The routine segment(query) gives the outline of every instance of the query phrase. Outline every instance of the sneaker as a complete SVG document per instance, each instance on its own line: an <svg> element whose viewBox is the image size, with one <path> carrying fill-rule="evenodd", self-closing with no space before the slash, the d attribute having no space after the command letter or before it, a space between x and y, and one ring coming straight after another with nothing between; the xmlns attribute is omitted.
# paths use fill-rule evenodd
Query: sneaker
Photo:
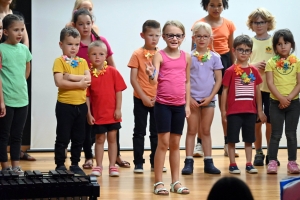
<svg viewBox="0 0 300 200"><path fill-rule="evenodd" d="M194 161L193 159L185 159L184 164L185 162L184 168L182 170L182 174L185 175L189 175L193 173L193 169Z"/></svg>
<svg viewBox="0 0 300 200"><path fill-rule="evenodd" d="M119 172L118 167L114 166L110 166L112 167L109 167L109 176L112 177L118 177L119 176Z"/></svg>
<svg viewBox="0 0 300 200"><path fill-rule="evenodd" d="M77 165L71 165L69 168L69 170L73 172L74 174L83 175L85 176L86 175L84 171Z"/></svg>
<svg viewBox="0 0 300 200"><path fill-rule="evenodd" d="M266 159L265 162L267 166L269 163L269 159L267 154L266 156ZM277 166L280 166L280 163L278 159L277 162Z"/></svg>
<svg viewBox="0 0 300 200"><path fill-rule="evenodd" d="M270 160L268 166L267 170L267 174L277 174L277 164L276 160Z"/></svg>
<svg viewBox="0 0 300 200"><path fill-rule="evenodd" d="M102 175L102 168L103 167L97 166L92 168L92 173L90 174L98 177Z"/></svg>
<svg viewBox="0 0 300 200"><path fill-rule="evenodd" d="M228 156L228 144L225 144L224 147L224 156ZM235 157L239 157L239 154L236 148L235 150Z"/></svg>
<svg viewBox="0 0 300 200"><path fill-rule="evenodd" d="M238 167L236 166L229 166L229 173L234 174L240 174L241 173Z"/></svg>
<svg viewBox="0 0 300 200"><path fill-rule="evenodd" d="M257 169L252 166L254 165L246 165L246 172L251 173L249 174L254 174L258 173L258 170Z"/></svg>
<svg viewBox="0 0 300 200"><path fill-rule="evenodd" d="M167 168L165 167L163 167L162 172L167 172ZM154 172L154 165L151 165L151 171Z"/></svg>
<svg viewBox="0 0 300 200"><path fill-rule="evenodd" d="M13 171L11 167L8 167L3 169L3 167L1 171L4 172L12 172Z"/></svg>
<svg viewBox="0 0 300 200"><path fill-rule="evenodd" d="M204 155L201 143L197 143L195 146L193 154L193 157L203 157Z"/></svg>
<svg viewBox="0 0 300 200"><path fill-rule="evenodd" d="M256 166L263 166L264 165L264 161L265 155L261 152L260 152L255 155L255 156L253 165Z"/></svg>
<svg viewBox="0 0 300 200"><path fill-rule="evenodd" d="M68 169L64 166L66 165L60 165L62 166L58 166L54 169L57 170L66 170Z"/></svg>
<svg viewBox="0 0 300 200"><path fill-rule="evenodd" d="M143 164L136 164L134 169L134 173L143 173L144 172L143 169Z"/></svg>
<svg viewBox="0 0 300 200"><path fill-rule="evenodd" d="M299 174L300 172L299 165L295 162L297 161L289 161L287 165L288 172L291 174Z"/></svg>
<svg viewBox="0 0 300 200"><path fill-rule="evenodd" d="M213 159L204 159L204 172L210 174L219 174L222 172L214 166Z"/></svg>
<svg viewBox="0 0 300 200"><path fill-rule="evenodd" d="M18 167L13 167L12 170L13 171L19 175L24 175L24 171L22 170L20 166L16 166Z"/></svg>

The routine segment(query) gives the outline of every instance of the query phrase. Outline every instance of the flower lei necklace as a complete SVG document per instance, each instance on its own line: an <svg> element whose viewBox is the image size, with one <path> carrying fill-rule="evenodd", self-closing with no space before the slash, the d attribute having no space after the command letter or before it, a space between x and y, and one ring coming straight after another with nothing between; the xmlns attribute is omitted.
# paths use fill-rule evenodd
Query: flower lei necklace
<svg viewBox="0 0 300 200"><path fill-rule="evenodd" d="M234 69L234 73L235 71L236 75L239 75L241 79L241 83L244 85L248 85L250 82L254 82L256 79L256 78L252 72L251 67L250 69L250 73L248 76L247 73L239 66L241 65L236 65L235 63Z"/></svg>
<svg viewBox="0 0 300 200"><path fill-rule="evenodd" d="M203 65L203 63L208 61L211 57L211 54L209 49L206 50L208 51L204 54L202 55L201 56L199 52L195 50L193 54L196 58L197 56L198 61L200 61L200 65Z"/></svg>
<svg viewBox="0 0 300 200"><path fill-rule="evenodd" d="M272 58L275 61L277 69L283 70L284 74L288 69L290 69L292 65L298 61L297 57L295 55L291 55L287 58L282 58L278 55L277 55Z"/></svg>
<svg viewBox="0 0 300 200"><path fill-rule="evenodd" d="M105 61L104 60L103 67L101 70L99 70L96 68L94 68L91 64L91 67L92 75L97 78L99 75L104 75L108 66L107 67L107 62Z"/></svg>
<svg viewBox="0 0 300 200"><path fill-rule="evenodd" d="M64 62L68 63L71 67L75 68L79 65L80 61L81 63L83 59L77 56L73 58L74 59L67 57L69 56L63 55L62 54L62 58L66 61Z"/></svg>
<svg viewBox="0 0 300 200"><path fill-rule="evenodd" d="M155 48L155 52L151 54L149 50L148 50L143 47L144 48L143 51L144 55L147 59L148 60L154 56L157 51L157 48Z"/></svg>

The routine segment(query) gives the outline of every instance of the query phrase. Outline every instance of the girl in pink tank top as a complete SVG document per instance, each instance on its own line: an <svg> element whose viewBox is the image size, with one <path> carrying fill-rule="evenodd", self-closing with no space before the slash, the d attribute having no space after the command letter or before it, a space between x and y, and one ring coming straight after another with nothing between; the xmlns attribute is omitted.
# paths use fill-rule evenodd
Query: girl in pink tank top
<svg viewBox="0 0 300 200"><path fill-rule="evenodd" d="M154 113L158 135L158 143L155 155L154 162L155 182L153 192L157 195L169 195L168 189L164 188L164 184L162 181L162 171L164 164L166 153L169 147L170 152L169 157L172 179L171 187L170 191L179 194L188 194L190 189L183 187L179 181L179 171L180 155L179 144L184 124L185 118L190 116L190 67L191 59L190 54L179 50L179 48L185 36L185 30L183 25L177 21L167 21L163 28L163 38L168 46L155 54L152 63L147 63L147 68L146 72L149 76L149 80L151 84L157 84L157 95L154 109Z"/></svg>

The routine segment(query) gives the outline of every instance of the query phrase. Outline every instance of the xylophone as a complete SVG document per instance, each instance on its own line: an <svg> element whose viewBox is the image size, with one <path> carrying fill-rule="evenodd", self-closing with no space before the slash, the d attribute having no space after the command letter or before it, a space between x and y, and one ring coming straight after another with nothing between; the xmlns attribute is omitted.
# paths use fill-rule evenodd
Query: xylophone
<svg viewBox="0 0 300 200"><path fill-rule="evenodd" d="M75 174L68 170L51 170L47 173L43 173L37 170L32 171L25 171L24 176L20 176L14 172L0 172L0 200L13 199L28 199L59 200L63 199L72 200L83 200L87 199L96 200L100 195L100 187L95 176L84 176Z"/></svg>

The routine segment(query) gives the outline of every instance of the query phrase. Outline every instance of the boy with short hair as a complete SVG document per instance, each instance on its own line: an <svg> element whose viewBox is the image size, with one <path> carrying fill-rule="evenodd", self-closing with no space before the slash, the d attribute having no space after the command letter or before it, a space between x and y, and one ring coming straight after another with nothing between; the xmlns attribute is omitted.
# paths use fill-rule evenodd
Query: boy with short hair
<svg viewBox="0 0 300 200"><path fill-rule="evenodd" d="M241 174L235 162L235 143L239 143L239 135L241 127L242 129L242 134L245 145L246 161L246 171L249 173L257 173L258 171L253 166L251 162L252 158L252 144L255 140L255 123L258 116L262 123L266 122L266 117L262 110L261 99L261 95L259 85L262 81L259 73L256 67L249 65L248 61L252 51L253 42L249 36L245 35L241 35L236 37L233 44L233 52L237 60L236 63L226 70L224 76L222 83L223 83L223 88L221 108L222 120L227 121L228 145L228 152L230 161L229 172L235 174Z"/></svg>
<svg viewBox="0 0 300 200"><path fill-rule="evenodd" d="M144 149L144 136L146 135L147 119L148 113L150 113L150 118L149 123L151 152L150 156L151 170L155 169L154 168L154 157L157 145L157 134L156 125L154 117L154 107L156 92L157 85L151 85L149 82L149 77L145 74L146 67L145 62L151 62L154 55L158 49L156 46L158 44L161 33L160 23L154 20L147 20L143 25L140 35L144 40L145 42L143 47L141 47L134 51L128 64L128 67L131 68L131 73L130 78L132 86L134 90L134 122L135 124L133 138L133 145L134 159L133 161L135 165L134 172L137 173L143 173L143 163L146 161L143 159Z"/></svg>
<svg viewBox="0 0 300 200"><path fill-rule="evenodd" d="M58 88L58 96L55 110L57 121L55 149L55 164L57 165L56 170L67 170L64 164L66 157L65 150L71 140L71 165L69 169L76 174L86 175L79 166L81 151L85 135L84 136L85 128L85 122L87 113L86 96L86 88L90 86L90 72L86 60L78 57L75 55L78 53L80 41L80 35L76 28L67 27L62 29L60 36L60 40L59 45L62 50L63 55L54 61L53 70L55 83Z"/></svg>

